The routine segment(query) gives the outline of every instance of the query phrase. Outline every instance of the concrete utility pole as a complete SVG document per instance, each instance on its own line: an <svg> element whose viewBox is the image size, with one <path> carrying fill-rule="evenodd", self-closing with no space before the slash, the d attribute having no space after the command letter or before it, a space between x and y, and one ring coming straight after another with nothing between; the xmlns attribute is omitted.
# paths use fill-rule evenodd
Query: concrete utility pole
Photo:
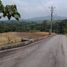
<svg viewBox="0 0 67 67"><path fill-rule="evenodd" d="M50 29L49 33L51 36L52 30L52 23L53 19L54 7L52 5L50 8L51 16L51 20Z"/></svg>

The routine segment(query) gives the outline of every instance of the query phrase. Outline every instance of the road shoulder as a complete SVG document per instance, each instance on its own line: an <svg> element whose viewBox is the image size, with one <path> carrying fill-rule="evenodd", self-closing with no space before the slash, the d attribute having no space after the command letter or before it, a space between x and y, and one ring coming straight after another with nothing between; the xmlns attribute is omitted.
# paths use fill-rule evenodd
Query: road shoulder
<svg viewBox="0 0 67 67"><path fill-rule="evenodd" d="M64 51L65 55L66 67L67 65L67 37L65 36L62 37L62 38Z"/></svg>

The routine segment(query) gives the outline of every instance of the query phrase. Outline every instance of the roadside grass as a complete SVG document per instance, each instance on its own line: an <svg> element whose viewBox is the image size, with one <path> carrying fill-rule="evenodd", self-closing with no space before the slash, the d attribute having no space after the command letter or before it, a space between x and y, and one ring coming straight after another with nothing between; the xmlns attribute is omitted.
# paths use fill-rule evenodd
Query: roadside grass
<svg viewBox="0 0 67 67"><path fill-rule="evenodd" d="M66 35L67 37L67 34L65 34Z"/></svg>
<svg viewBox="0 0 67 67"><path fill-rule="evenodd" d="M36 40L37 40L44 37L48 36L50 34L47 32L10 32L6 33L0 33L0 48L4 49L5 46L7 48L8 45L8 48L20 46L16 43L18 43L22 42L22 43L26 40L31 40L29 39Z"/></svg>

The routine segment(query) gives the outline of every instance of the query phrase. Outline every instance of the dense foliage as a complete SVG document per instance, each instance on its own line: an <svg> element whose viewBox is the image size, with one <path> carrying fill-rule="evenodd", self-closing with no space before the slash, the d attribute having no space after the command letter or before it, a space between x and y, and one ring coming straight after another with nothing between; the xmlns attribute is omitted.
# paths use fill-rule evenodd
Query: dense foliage
<svg viewBox="0 0 67 67"><path fill-rule="evenodd" d="M29 21L31 22L23 21L16 21L13 20L9 21L0 21L0 30L1 34L3 32L29 32L30 31L31 32L40 31L44 32L43 31L45 32L49 32L50 28L50 22L46 21L47 20L40 22L42 23L35 22ZM62 34L67 33L67 20L64 20L60 21L54 21L53 24L53 32L60 33Z"/></svg>
<svg viewBox="0 0 67 67"><path fill-rule="evenodd" d="M20 15L17 9L16 5L7 5L5 6L3 5L1 0L0 1L0 13L4 14L2 15L4 16L0 16L0 18L3 17L7 17L10 21L11 17L13 17L17 20L19 20L20 16Z"/></svg>

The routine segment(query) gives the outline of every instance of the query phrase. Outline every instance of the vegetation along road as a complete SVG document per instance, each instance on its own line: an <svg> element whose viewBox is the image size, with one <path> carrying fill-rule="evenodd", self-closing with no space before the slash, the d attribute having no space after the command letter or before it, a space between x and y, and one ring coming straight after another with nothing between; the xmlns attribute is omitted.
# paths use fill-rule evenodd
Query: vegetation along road
<svg viewBox="0 0 67 67"><path fill-rule="evenodd" d="M65 55L64 51L63 46L64 41L62 41L66 38L65 37L64 35L57 35L55 36L50 38L50 37L37 42L29 45L25 47L21 47L17 49L5 52L6 53L0 53L0 67L65 67L66 66L65 62L66 60L65 59Z"/></svg>

